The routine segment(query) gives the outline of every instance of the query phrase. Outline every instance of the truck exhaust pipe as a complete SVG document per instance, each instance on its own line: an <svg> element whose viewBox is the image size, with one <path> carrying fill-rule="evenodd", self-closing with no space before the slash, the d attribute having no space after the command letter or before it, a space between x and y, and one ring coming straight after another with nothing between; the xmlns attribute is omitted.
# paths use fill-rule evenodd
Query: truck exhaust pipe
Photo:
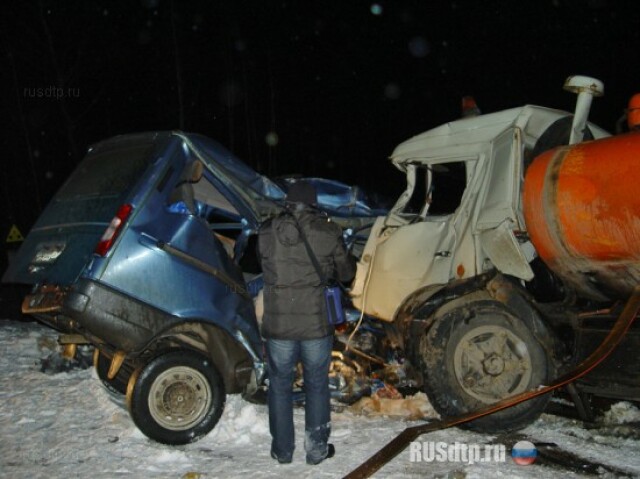
<svg viewBox="0 0 640 479"><path fill-rule="evenodd" d="M563 89L577 94L577 99L569 143L570 145L584 141L584 134L592 100L593 97L598 97L604 95L604 86L603 82L597 79L585 76L577 75L568 77L564 84Z"/></svg>

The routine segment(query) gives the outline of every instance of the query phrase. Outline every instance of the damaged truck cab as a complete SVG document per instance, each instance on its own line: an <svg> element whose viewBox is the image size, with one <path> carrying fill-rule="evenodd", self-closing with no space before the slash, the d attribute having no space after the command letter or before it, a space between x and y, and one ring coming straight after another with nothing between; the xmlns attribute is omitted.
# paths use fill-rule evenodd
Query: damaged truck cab
<svg viewBox="0 0 640 479"><path fill-rule="evenodd" d="M352 292L355 307L387 324L435 408L444 416L458 416L543 385L590 353L607 330L616 299L624 299L638 282L640 250L637 227L640 210L640 201L627 196L640 179L636 162L640 156L640 139L637 133L615 138L586 120L591 96L601 95L604 87L598 80L571 76L564 88L579 93L575 114L531 105L454 121L409 139L396 148L390 158L395 166L406 174L407 187L387 216L377 219L362 254ZM527 425L545 409L550 397L543 396L469 423L469 427L484 431L513 430ZM623 384L627 397L640 397L640 384ZM593 249L574 249L578 236ZM601 382L598 391L621 391ZM627 365L640 366L635 357Z"/></svg>

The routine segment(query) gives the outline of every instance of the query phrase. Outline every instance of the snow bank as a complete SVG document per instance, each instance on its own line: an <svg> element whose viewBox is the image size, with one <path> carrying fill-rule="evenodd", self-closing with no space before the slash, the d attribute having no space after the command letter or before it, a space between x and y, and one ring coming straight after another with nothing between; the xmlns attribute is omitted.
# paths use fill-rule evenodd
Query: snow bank
<svg viewBox="0 0 640 479"><path fill-rule="evenodd" d="M17 478L26 477L45 478L88 477L98 479L119 477L188 479L261 477L342 478L413 422L390 418L389 409L365 416L349 411L332 414L332 441L336 447L336 456L317 466L305 465L303 443L304 411L295 409L296 449L292 465L279 465L269 457L270 440L266 407L245 402L237 395L229 396L219 424L209 435L188 446L171 447L152 442L138 431L123 408L114 402L101 386L92 370L78 370L52 375L42 374L39 363L56 349L56 333L36 323L0 321L0 477ZM598 463L624 469L632 475L640 476L640 440L633 435L618 436L609 429L586 429L578 422L544 414L541 419L518 434L532 442L552 442L562 448ZM413 462L409 450L405 450L375 475L382 478L416 476L451 478L532 478L581 477L565 470L542 465L518 466L512 462L508 452L505 463ZM482 445L495 443L499 438L451 428L423 436L418 440ZM608 423L626 427L638 420L638 408L628 403L619 403L605 416ZM424 395L415 395L412 406L397 402L392 411L411 410L414 406L424 413L434 414Z"/></svg>

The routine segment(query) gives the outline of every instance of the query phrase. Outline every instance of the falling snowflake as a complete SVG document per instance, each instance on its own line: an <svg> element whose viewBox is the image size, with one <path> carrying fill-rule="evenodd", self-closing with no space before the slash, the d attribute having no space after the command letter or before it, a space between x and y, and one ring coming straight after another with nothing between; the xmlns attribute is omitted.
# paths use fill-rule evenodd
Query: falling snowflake
<svg viewBox="0 0 640 479"><path fill-rule="evenodd" d="M384 93L385 97L391 100L396 100L400 97L401 93L401 90L399 86L395 83L390 83L385 86Z"/></svg>
<svg viewBox="0 0 640 479"><path fill-rule="evenodd" d="M272 131L271 131L266 134L265 138L265 142L266 142L268 146L273 147L277 146L279 142L279 137L277 133Z"/></svg>
<svg viewBox="0 0 640 479"><path fill-rule="evenodd" d="M424 37L418 36L411 39L408 46L410 51L411 55L417 58L423 58L427 56L431 52L431 47L428 41Z"/></svg>

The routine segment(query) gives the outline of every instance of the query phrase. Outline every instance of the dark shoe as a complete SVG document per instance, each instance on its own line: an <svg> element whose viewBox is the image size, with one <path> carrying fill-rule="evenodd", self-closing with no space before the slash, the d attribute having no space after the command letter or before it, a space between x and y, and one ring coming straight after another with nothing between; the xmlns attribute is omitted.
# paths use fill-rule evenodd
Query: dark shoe
<svg viewBox="0 0 640 479"><path fill-rule="evenodd" d="M333 444L328 444L328 453L326 458L324 459L329 459L335 456L335 448Z"/></svg>
<svg viewBox="0 0 640 479"><path fill-rule="evenodd" d="M320 463L325 459L329 459L335 456L335 448L333 444L328 444L327 450L328 448L327 456L315 462L308 459L306 460L307 464L312 465L316 465Z"/></svg>
<svg viewBox="0 0 640 479"><path fill-rule="evenodd" d="M286 459L278 457L272 450L271 455L271 456L274 460L275 459L281 464L289 464L292 462L292 458L290 458Z"/></svg>

